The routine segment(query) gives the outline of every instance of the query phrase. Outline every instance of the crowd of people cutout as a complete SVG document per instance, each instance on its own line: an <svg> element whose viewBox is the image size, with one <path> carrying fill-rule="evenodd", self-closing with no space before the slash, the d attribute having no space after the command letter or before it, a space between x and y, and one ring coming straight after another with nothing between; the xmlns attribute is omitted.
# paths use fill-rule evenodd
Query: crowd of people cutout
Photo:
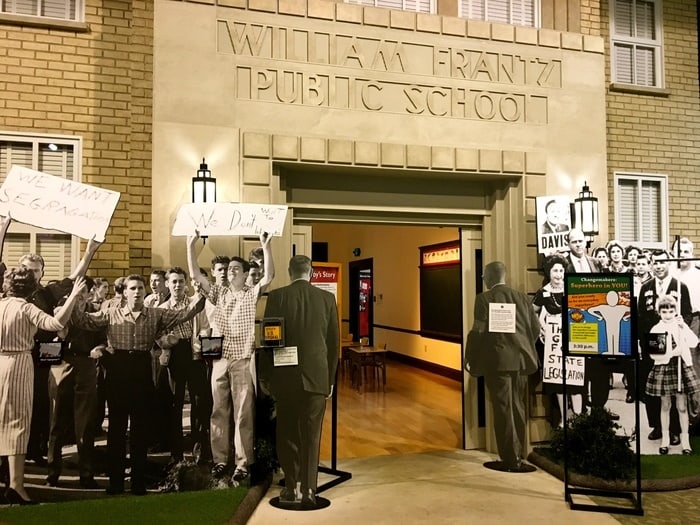
<svg viewBox="0 0 700 525"><path fill-rule="evenodd" d="M1 263L0 274L4 276L0 301L0 456L4 457L0 473L8 487L0 497L0 504L34 504L24 486L25 461L47 468L46 485L55 486L61 484L63 449L74 437L79 461L79 484L86 489L104 489L109 494L123 494L130 463L130 493L143 496L147 491L146 463L148 451L170 452L169 468L184 459L183 409L189 394L192 456L199 465L210 465L213 478L235 484L248 484L254 459L253 436L255 398L254 365L256 303L275 273L268 234L261 234L261 248L251 251L249 261L240 257L216 256L211 263L212 282L196 262L196 234L187 239L188 271L179 267L152 271L149 281L151 293L147 295L144 277L130 274L114 281L114 297L108 298L109 282L102 278L92 279L85 274L101 243L90 239L83 257L68 278L43 285L44 261L40 255L26 254L9 270ZM95 440L107 420L106 472L110 483L104 488L96 481ZM201 358L201 337L223 336L222 358L214 361ZM48 345L59 342L62 349L60 364L43 364ZM0 218L0 248L11 221L10 216Z"/></svg>
<svg viewBox="0 0 700 525"><path fill-rule="evenodd" d="M544 284L534 297L533 304L542 328L539 343L541 352L552 332L553 324L560 332L565 273L633 273L633 293L637 303L637 332L639 348L640 386L636 388L633 363L628 359L585 359L585 384L567 388L569 414L579 414L588 407L607 407L614 374L619 374L626 389L624 399L627 404L634 403L638 391L640 402L644 403L649 432L647 439L651 442L659 441L658 454L674 453L688 455L692 453L689 436L690 422L700 416L700 349L698 345L700 334L700 271L694 258L692 241L684 237L670 250L657 249L647 250L633 245L625 246L614 240L594 249L589 257L584 235L579 229L571 229L568 236L569 253L552 253L543 260ZM553 399L552 423L561 425L565 403L561 383L543 382L543 391ZM662 334L665 348L650 348L650 334ZM620 415L608 409L613 420L620 420Z"/></svg>

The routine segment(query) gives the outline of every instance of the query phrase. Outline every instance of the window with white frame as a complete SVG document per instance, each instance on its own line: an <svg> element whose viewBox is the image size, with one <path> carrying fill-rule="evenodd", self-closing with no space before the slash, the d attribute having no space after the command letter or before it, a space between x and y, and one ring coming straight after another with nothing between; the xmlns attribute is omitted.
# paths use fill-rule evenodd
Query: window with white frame
<svg viewBox="0 0 700 525"><path fill-rule="evenodd" d="M76 138L37 136L8 135L0 134L0 185L4 181L12 166L16 165L29 168L72 180L79 180L79 171L80 140ZM7 234L3 251L3 260L9 268L14 267L21 256L27 253L37 253L44 258L45 264L44 283L54 279L60 279L69 275L73 266L72 262L78 251L78 240L69 235L47 230L13 221Z"/></svg>
<svg viewBox="0 0 700 525"><path fill-rule="evenodd" d="M435 0L345 0L346 3L350 3L362 5L394 9L399 10L411 11L425 13L435 13Z"/></svg>
<svg viewBox="0 0 700 525"><path fill-rule="evenodd" d="M614 178L615 188L615 223L616 239L624 243L631 243L650 248L666 248L668 227L667 178L663 175L616 173Z"/></svg>
<svg viewBox="0 0 700 525"><path fill-rule="evenodd" d="M459 16L463 18L480 20L525 26L538 27L539 23L538 15L539 11L539 0L460 0L459 5Z"/></svg>
<svg viewBox="0 0 700 525"><path fill-rule="evenodd" d="M662 39L662 25L661 0L611 0L611 57L613 82L644 87L663 88Z"/></svg>
<svg viewBox="0 0 700 525"><path fill-rule="evenodd" d="M0 13L59 20L82 21L84 17L84 0L0 0Z"/></svg>

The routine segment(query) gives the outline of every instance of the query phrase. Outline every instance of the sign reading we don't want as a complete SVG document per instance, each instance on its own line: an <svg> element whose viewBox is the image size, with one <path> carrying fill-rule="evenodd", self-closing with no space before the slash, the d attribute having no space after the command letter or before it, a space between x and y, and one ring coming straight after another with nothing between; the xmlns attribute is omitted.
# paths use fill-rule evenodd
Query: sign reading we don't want
<svg viewBox="0 0 700 525"><path fill-rule="evenodd" d="M104 241L106 232L120 197L120 193L51 175L24 167L13 165L0 189L0 215L6 216L9 211L13 220L39 227L73 234L85 239L94 238L99 241Z"/></svg>
<svg viewBox="0 0 700 525"><path fill-rule="evenodd" d="M266 232L273 236L282 236L288 207L284 205L241 203L229 203L194 203L182 205L179 210L171 233L175 236L185 236L192 235L196 230L201 235L213 236L242 235L258 235Z"/></svg>

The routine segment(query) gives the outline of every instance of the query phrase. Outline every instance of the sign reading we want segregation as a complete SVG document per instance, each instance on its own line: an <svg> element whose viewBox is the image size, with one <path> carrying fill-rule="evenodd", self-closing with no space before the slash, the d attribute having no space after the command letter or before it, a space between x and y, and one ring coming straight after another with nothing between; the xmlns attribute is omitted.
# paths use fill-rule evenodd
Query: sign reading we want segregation
<svg viewBox="0 0 700 525"><path fill-rule="evenodd" d="M120 192L104 189L51 175L24 167L13 165L0 189L0 215L6 216L9 211L13 220L39 227L73 234L85 239L95 238L98 242L104 241L106 232L120 197Z"/></svg>

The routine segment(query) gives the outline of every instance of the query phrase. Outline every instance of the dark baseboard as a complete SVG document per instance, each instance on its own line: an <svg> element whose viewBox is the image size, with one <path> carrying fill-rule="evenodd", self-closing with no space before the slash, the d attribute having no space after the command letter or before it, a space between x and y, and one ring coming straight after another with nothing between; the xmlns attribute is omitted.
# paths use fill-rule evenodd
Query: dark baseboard
<svg viewBox="0 0 700 525"><path fill-rule="evenodd" d="M463 378L462 371L449 368L441 365L389 350L387 353L389 358L403 363L456 381L461 382Z"/></svg>

